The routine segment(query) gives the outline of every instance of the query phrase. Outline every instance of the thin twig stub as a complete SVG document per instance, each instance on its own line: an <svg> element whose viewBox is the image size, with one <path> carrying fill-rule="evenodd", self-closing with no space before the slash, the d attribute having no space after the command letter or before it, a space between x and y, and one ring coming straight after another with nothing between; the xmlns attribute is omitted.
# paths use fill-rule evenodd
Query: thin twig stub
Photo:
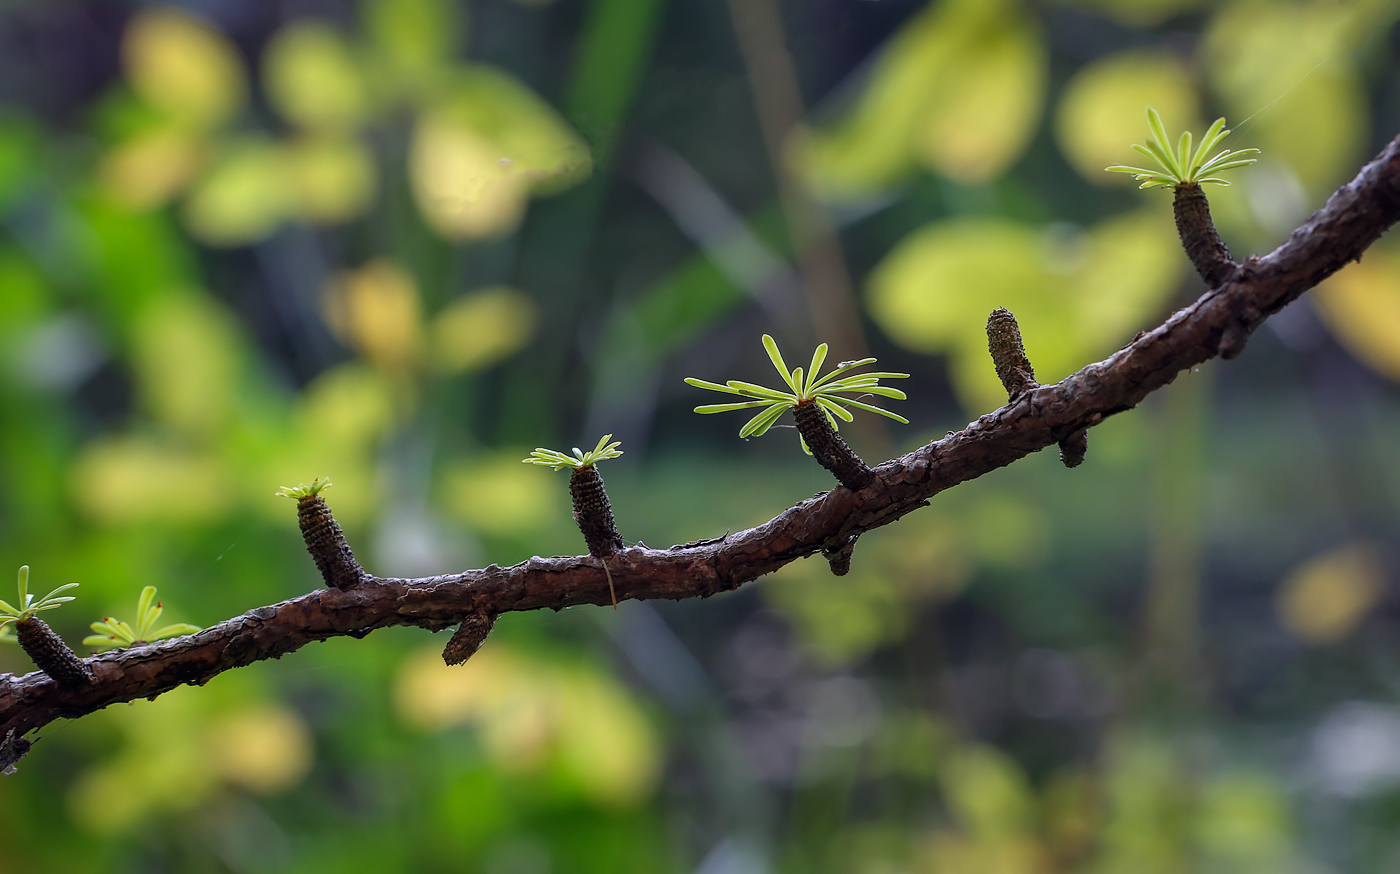
<svg viewBox="0 0 1400 874"><path fill-rule="evenodd" d="M343 589L354 588L363 578L365 573L354 557L353 553L339 525L334 518L324 498L319 493L299 497L297 505L298 521L306 546L328 586Z"/></svg>
<svg viewBox="0 0 1400 874"><path fill-rule="evenodd" d="M614 554L624 547L624 543L617 529L603 480L595 465L590 464L574 468L570 480L570 492L573 504L574 518L583 535L590 555L602 559Z"/></svg>
<svg viewBox="0 0 1400 874"><path fill-rule="evenodd" d="M1012 401L1025 392L1038 387L1033 368L1026 355L1020 328L1014 314L1002 307L997 307L989 316L986 327L989 350L998 376Z"/></svg>
<svg viewBox="0 0 1400 874"><path fill-rule="evenodd" d="M1215 229L1206 196L1199 184L1181 184L1176 186L1173 206L1176 225L1185 251L1198 273L1211 289L1217 287L1230 279L1239 267L1232 259L1228 249Z"/></svg>
<svg viewBox="0 0 1400 874"><path fill-rule="evenodd" d="M851 491L858 491L869 485L875 478L873 472L839 435L816 400L805 400L793 406L793 413L797 428L813 457Z"/></svg>

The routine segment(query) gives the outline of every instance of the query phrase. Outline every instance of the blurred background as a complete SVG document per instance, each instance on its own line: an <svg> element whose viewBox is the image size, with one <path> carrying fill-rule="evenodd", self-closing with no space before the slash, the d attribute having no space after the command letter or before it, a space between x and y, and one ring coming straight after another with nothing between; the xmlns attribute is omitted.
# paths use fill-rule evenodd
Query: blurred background
<svg viewBox="0 0 1400 874"><path fill-rule="evenodd" d="M45 616L73 644L103 615L131 620L142 585L157 585L167 621L207 625L321 585L278 487L330 476L329 502L371 573L414 576L584 550L569 514L565 475L518 463L534 447L588 446L612 432L627 454L603 468L624 538L660 547L753 526L832 483L785 428L741 442L739 415L696 417L686 377L773 381L758 337L770 331L798 364L815 343L907 373L906 425L856 419L846 437L872 463L909 450L1004 403L982 332L992 307L1015 311L1042 382L1104 357L1202 291L1175 239L1168 196L1102 170L1147 137L1144 107L1156 106L1173 133L1228 116L1232 147L1265 151L1211 202L1236 257L1269 250L1400 129L1400 7L1384 0L469 0L193 0L183 4L9 0L0 15L0 572L31 564L35 591L79 580L78 600ZM1400 868L1400 519L1400 246L1385 238L1363 260L1264 325L1238 361L1211 362L1092 432L1087 463L1069 472L1047 451L937 497L931 506L862 539L847 578L809 560L721 598L504 616L486 647L463 668L442 666L443 636L405 628L327 642L160 697L49 726L17 775L0 780L0 870L112 872L696 872L700 874L963 872L1382 872ZM0 670L33 670L18 646L0 642Z"/></svg>

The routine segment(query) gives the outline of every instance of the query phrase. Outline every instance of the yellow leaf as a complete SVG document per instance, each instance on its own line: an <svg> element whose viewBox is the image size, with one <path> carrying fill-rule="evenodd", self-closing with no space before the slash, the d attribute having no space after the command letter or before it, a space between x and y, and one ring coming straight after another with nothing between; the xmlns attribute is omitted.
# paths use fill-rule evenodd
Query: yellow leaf
<svg viewBox="0 0 1400 874"><path fill-rule="evenodd" d="M1130 145L1145 142L1148 135L1144 107L1151 106L1160 113L1169 132L1191 130L1197 139L1205 132L1199 118L1199 101L1188 71L1177 57L1167 53L1134 51L1112 55L1081 68L1068 83L1056 111L1055 133L1061 152L1084 178L1097 185L1136 183L1128 174L1104 172L1110 164L1140 165L1143 159Z"/></svg>
<svg viewBox="0 0 1400 874"><path fill-rule="evenodd" d="M506 536L536 531L555 514L557 506L564 500L557 481L548 471L519 463L525 452L512 452L496 458L476 458L451 465L443 475L443 488L448 509L479 532L491 535Z"/></svg>
<svg viewBox="0 0 1400 874"><path fill-rule="evenodd" d="M1348 636L1377 602L1384 591L1384 565L1374 547L1360 542L1335 549L1310 560L1292 571L1284 580L1279 591L1277 605L1282 623L1297 637L1309 643L1322 644L1336 642Z"/></svg>
<svg viewBox="0 0 1400 874"><path fill-rule="evenodd" d="M104 156L98 172L101 188L118 204L131 209L146 209L164 205L182 189L201 165L204 157L204 148L197 138L177 128L153 130L119 145Z"/></svg>
<svg viewBox="0 0 1400 874"><path fill-rule="evenodd" d="M1358 10L1350 4L1279 2L1230 4L1213 18L1204 40L1204 51L1215 83L1226 100L1233 118L1255 117L1226 143L1228 148L1258 147L1265 152L1261 160L1285 162L1310 192L1321 195L1350 177L1359 161L1370 123L1364 88L1346 41Z"/></svg>
<svg viewBox="0 0 1400 874"><path fill-rule="evenodd" d="M600 802L615 806L632 805L644 799L654 788L660 774L661 754L655 732L631 695L611 678L590 669L568 670L559 677L560 711L559 753L562 766L575 777L589 796Z"/></svg>
<svg viewBox="0 0 1400 874"><path fill-rule="evenodd" d="M203 293L175 294L157 300L139 314L134 331L132 361L137 377L137 389L143 403L159 420L194 438L209 438L222 431L233 415L232 403L242 357L239 330L234 319Z"/></svg>
<svg viewBox="0 0 1400 874"><path fill-rule="evenodd" d="M1014 761L995 748L978 745L967 745L955 750L943 765L942 786L949 806L964 827L977 838L1004 840L1017 838L1028 833L1032 822L1033 802L1027 778Z"/></svg>
<svg viewBox="0 0 1400 874"><path fill-rule="evenodd" d="M516 80L490 68L476 67L464 71L451 91L451 97L418 121L410 158L410 176L419 206L432 229L447 239L490 238L509 233L519 224L530 196L557 192L577 183L591 173L591 160L585 141L550 107Z"/></svg>
<svg viewBox="0 0 1400 874"><path fill-rule="evenodd" d="M285 150L281 146L262 140L250 139L232 143L194 186L183 208L184 223L192 235L203 242L216 246L239 246L260 240L272 234L287 215L293 202L294 192Z"/></svg>
<svg viewBox="0 0 1400 874"><path fill-rule="evenodd" d="M266 48L263 60L263 75L269 101L284 118L303 127L320 130L342 131L363 121L368 110L368 98L356 60L341 34L335 29L321 22L302 21L285 26L274 35Z"/></svg>
<svg viewBox="0 0 1400 874"><path fill-rule="evenodd" d="M447 372L469 371L489 366L514 354L529 340L534 328L536 312L533 302L527 295L509 287L496 287L474 291L451 302L432 321L433 356L438 367Z"/></svg>
<svg viewBox="0 0 1400 874"><path fill-rule="evenodd" d="M223 469L213 458L136 436L96 441L85 446L80 452L73 468L71 486L77 506L86 514L104 524L117 525L146 521L199 526L220 518L228 508L229 500Z"/></svg>
<svg viewBox="0 0 1400 874"><path fill-rule="evenodd" d="M291 209L301 217L315 224L341 223L364 214L372 204L375 191L375 166L369 150L359 141L347 138L308 138L292 144L286 151L287 173L297 195Z"/></svg>
<svg viewBox="0 0 1400 874"><path fill-rule="evenodd" d="M312 735L304 721L293 711L280 705L260 704L224 716L209 728L209 760L226 781L258 793L268 794L289 788L300 782L309 770L314 757Z"/></svg>
<svg viewBox="0 0 1400 874"><path fill-rule="evenodd" d="M414 91L430 91L441 77L446 66L450 61L458 35L462 30L458 17L465 14L465 7L447 0L366 0L361 7L365 30L376 50L376 58L386 70L390 88Z"/></svg>
<svg viewBox="0 0 1400 874"><path fill-rule="evenodd" d="M1029 358L1040 382L1053 382L1117 348L1155 314L1170 293L1181 265L1168 217L1144 213L1115 217L1085 232L1059 225L1041 229L1002 219L955 220L932 223L904 238L870 274L868 302L873 320L896 342L917 352L949 354L954 385L969 411L991 409L1006 403L1006 394L990 362L985 332L986 316L999 305L1010 309L1020 322Z"/></svg>
<svg viewBox="0 0 1400 874"><path fill-rule="evenodd" d="M939 96L929 105L916 136L916 152L925 165L963 183L975 183L998 177L1024 151L1037 127L1044 98L1046 55L1042 37L1024 11L1012 9L999 18L982 21L970 31L938 83Z"/></svg>
<svg viewBox="0 0 1400 874"><path fill-rule="evenodd" d="M245 75L236 49L228 39L198 19L166 7L151 6L136 14L123 36L122 54L127 77L135 91L148 103L166 113L177 123L196 128L209 128L224 122L241 109L246 99Z"/></svg>
<svg viewBox="0 0 1400 874"><path fill-rule="evenodd" d="M1349 351L1377 372L1400 382L1400 257L1391 251L1372 248L1359 263L1350 264L1313 292L1314 300L1323 319L1333 334Z"/></svg>
<svg viewBox="0 0 1400 874"><path fill-rule="evenodd" d="M1016 0L943 0L908 21L883 49L853 108L832 125L797 131L788 147L790 164L814 191L830 197L862 197L885 190L907 177L917 159L957 180L978 181L995 177L1022 153L1037 125L1045 82L1045 43L1032 19Z"/></svg>
<svg viewBox="0 0 1400 874"><path fill-rule="evenodd" d="M415 365L420 358L422 325L421 302L415 280L403 268L389 261L375 260L359 269L338 274L327 288L323 298L323 308L328 324L339 339L355 348L376 365L390 371L402 371Z"/></svg>

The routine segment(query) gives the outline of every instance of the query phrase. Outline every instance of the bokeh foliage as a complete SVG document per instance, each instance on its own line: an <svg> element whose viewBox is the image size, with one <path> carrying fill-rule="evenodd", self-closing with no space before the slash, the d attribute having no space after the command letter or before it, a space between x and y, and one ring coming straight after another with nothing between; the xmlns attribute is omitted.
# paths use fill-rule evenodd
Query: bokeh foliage
<svg viewBox="0 0 1400 874"><path fill-rule="evenodd" d="M1160 192L1137 192L1102 167L1131 159L1150 104L1175 132L1227 115L1234 147L1264 150L1211 205L1236 256L1270 248L1400 126L1394 4L1380 0L909 0L781 7L787 62L810 106L776 153L758 135L765 69L745 67L739 47L754 19L696 0L363 0L296 13L275 4L11 4L0 15L0 558L82 593L52 617L68 641L157 585L174 621L206 625L319 584L276 486L332 475L329 501L370 571L408 576L583 550L558 478L518 461L531 448L615 434L630 448L607 472L614 510L628 542L679 543L754 525L831 482L787 441L735 442L731 423L696 418L689 372L762 380L761 333L810 349L815 303L781 203L795 184L836 227L868 350L908 379L910 429L847 434L870 461L930 439L1003 402L982 329L991 308L1013 309L1042 382L1110 353L1198 292ZM1400 497L1400 250L1387 241L1260 331L1241 360L1192 372L1138 410L1092 431L1088 462L1069 473L1045 453L938 497L932 506L860 540L849 577L803 561L739 593L710 601L503 617L483 651L460 669L441 664L442 638L404 629L330 642L175 693L56 725L0 789L0 870L850 872L1389 871L1400 856L1393 548ZM18 648L0 643L0 669L30 670Z"/></svg>

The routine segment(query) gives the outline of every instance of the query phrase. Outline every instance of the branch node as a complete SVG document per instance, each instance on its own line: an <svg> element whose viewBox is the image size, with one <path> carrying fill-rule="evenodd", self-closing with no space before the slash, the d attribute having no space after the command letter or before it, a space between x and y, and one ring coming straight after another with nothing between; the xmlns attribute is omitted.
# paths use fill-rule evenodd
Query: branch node
<svg viewBox="0 0 1400 874"><path fill-rule="evenodd" d="M1087 448L1087 428L1082 428L1067 436L1059 442L1060 454L1060 459L1066 468L1072 469L1080 465L1085 459Z"/></svg>
<svg viewBox="0 0 1400 874"><path fill-rule="evenodd" d="M1206 196L1198 183L1176 185L1173 207L1179 235L1188 257L1199 274L1210 288L1215 288L1232 279L1241 266L1232 260L1229 251L1215 229Z"/></svg>
<svg viewBox="0 0 1400 874"><path fill-rule="evenodd" d="M496 615L483 610L479 610L464 619L445 647L443 653L444 662L450 666L463 664L480 648L494 627Z"/></svg>
<svg viewBox="0 0 1400 874"><path fill-rule="evenodd" d="M987 322L988 347L997 373L1008 394L1009 402L1013 402L1024 393L1038 387L1033 368L1026 355L1021 333L1015 316L1005 308L1000 307L992 311Z"/></svg>
<svg viewBox="0 0 1400 874"><path fill-rule="evenodd" d="M603 480L595 465L586 465L573 469L570 480L570 492L573 504L574 519L584 537L590 555L602 559L612 555L624 547L624 543L617 529Z"/></svg>
<svg viewBox="0 0 1400 874"><path fill-rule="evenodd" d="M825 411L816 400L809 399L798 403L792 409L797 428L805 444L815 459L838 479L840 483L853 492L863 489L875 480L874 471L844 442L828 419Z"/></svg>
<svg viewBox="0 0 1400 874"><path fill-rule="evenodd" d="M0 772L7 776L17 773L17 764L20 759L29 752L34 743L16 734L14 729L9 729L6 733L4 740L0 742Z"/></svg>
<svg viewBox="0 0 1400 874"><path fill-rule="evenodd" d="M298 496L297 509L299 525L307 548L328 587L343 589L355 588L368 576L354 557L339 525L334 518L324 498L318 493Z"/></svg>
<svg viewBox="0 0 1400 874"><path fill-rule="evenodd" d="M854 548L859 534L840 539L836 544L823 547L822 554L828 560L831 571L835 576L843 576L849 573Z"/></svg>
<svg viewBox="0 0 1400 874"><path fill-rule="evenodd" d="M66 689L81 688L96 681L90 666L82 659L41 619L35 615L15 623L16 635L21 646L39 668L47 674L60 686Z"/></svg>

